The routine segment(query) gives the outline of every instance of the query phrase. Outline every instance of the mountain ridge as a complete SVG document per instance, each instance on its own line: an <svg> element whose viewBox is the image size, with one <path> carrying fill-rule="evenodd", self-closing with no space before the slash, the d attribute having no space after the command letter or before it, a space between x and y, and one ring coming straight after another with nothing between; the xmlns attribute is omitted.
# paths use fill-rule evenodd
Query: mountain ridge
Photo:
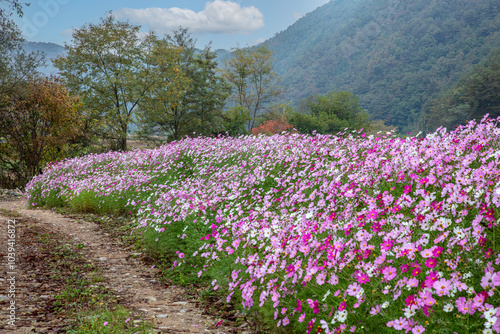
<svg viewBox="0 0 500 334"><path fill-rule="evenodd" d="M332 1L305 15L286 30L263 43L274 52L276 73L281 77L285 92L284 100L294 103L311 94L324 94L332 90L347 90L357 95L363 107L375 118L404 130L410 129L416 122L427 101L438 91L448 89L465 73L487 56L492 49L500 46L500 3L495 0L477 0L473 2L462 0L417 0L411 1L379 0L338 0Z"/></svg>

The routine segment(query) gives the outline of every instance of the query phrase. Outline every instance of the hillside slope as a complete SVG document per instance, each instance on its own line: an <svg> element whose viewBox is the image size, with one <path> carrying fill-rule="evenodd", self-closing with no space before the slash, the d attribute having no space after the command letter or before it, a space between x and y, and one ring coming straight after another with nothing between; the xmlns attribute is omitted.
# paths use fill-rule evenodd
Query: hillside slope
<svg viewBox="0 0 500 334"><path fill-rule="evenodd" d="M391 0L336 0L328 3L303 17L287 29L265 42L275 53L277 73L282 77L282 82L286 92L284 98L294 103L310 94L325 93L333 89L348 90L357 95L363 107L377 119L381 119L403 131L411 128L426 101L435 93L452 87L457 80L485 57L494 48L500 46L500 2L496 0L415 0L411 1Z"/></svg>

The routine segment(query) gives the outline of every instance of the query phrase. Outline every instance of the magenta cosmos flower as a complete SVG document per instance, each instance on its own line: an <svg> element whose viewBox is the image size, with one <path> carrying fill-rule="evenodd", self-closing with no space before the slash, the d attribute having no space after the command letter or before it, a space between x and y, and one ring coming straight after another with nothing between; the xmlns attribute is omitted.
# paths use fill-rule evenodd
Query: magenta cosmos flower
<svg viewBox="0 0 500 334"><path fill-rule="evenodd" d="M356 278L358 282L358 283L363 284L367 284L370 280L369 276L365 273L359 273Z"/></svg>

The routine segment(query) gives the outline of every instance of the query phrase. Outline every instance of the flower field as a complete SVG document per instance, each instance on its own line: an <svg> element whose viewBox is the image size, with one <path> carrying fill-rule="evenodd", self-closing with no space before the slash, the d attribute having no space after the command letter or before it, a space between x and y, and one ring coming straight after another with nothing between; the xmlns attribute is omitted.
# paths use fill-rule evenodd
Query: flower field
<svg viewBox="0 0 500 334"><path fill-rule="evenodd" d="M167 255L173 271L183 275L186 281L207 280L210 286L247 312L258 311L276 326L276 331L299 333L336 332L377 333L500 333L500 237L496 233L500 219L500 121L485 118L480 122L473 121L450 132L440 129L424 138L412 137L402 138L389 134L367 136L361 132L347 132L334 136L289 134L285 135L206 138L187 138L156 149L123 153L114 152L63 161L48 167L27 185L29 203L34 207L66 206L79 211L132 215L137 221L137 229L130 233L142 233L151 246Z"/></svg>

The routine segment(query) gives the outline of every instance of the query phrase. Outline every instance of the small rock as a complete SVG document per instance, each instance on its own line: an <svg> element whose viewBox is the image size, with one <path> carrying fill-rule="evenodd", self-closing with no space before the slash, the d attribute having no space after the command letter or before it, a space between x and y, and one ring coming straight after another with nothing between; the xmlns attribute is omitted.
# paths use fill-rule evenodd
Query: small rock
<svg viewBox="0 0 500 334"><path fill-rule="evenodd" d="M105 257L101 257L97 259L100 261L105 261L109 260Z"/></svg>
<svg viewBox="0 0 500 334"><path fill-rule="evenodd" d="M145 297L145 299L149 300L151 302L155 302L158 300L156 298L152 297Z"/></svg>
<svg viewBox="0 0 500 334"><path fill-rule="evenodd" d="M171 304L176 305L185 305L189 303L185 302L174 302Z"/></svg>
<svg viewBox="0 0 500 334"><path fill-rule="evenodd" d="M159 314L161 315L157 315L156 318L166 318L170 316L167 314Z"/></svg>
<svg viewBox="0 0 500 334"><path fill-rule="evenodd" d="M2 301L9 300L8 296L4 295L0 295L0 301Z"/></svg>

